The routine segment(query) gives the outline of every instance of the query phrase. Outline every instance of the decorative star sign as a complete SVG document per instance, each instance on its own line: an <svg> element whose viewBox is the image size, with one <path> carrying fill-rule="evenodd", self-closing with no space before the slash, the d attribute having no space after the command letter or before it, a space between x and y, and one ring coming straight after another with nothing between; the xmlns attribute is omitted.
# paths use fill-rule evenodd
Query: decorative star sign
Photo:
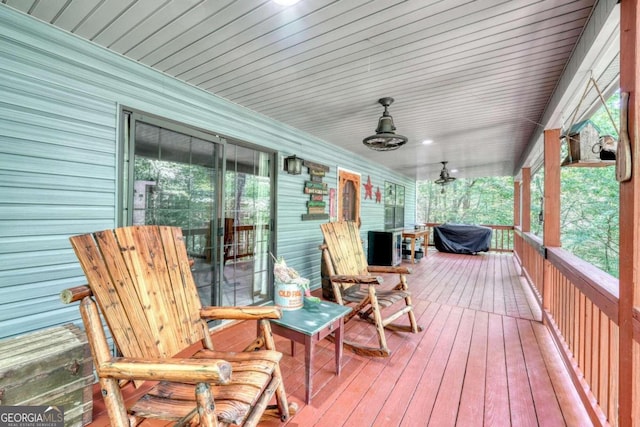
<svg viewBox="0 0 640 427"><path fill-rule="evenodd" d="M376 190L375 197L376 195L376 203L381 203L381 198L382 194L380 190L379 185Z"/></svg>
<svg viewBox="0 0 640 427"><path fill-rule="evenodd" d="M365 194L364 199L368 199L366 198L372 199L372 192L373 186L371 182L370 176L368 176L366 185L365 183L364 185L365 189Z"/></svg>

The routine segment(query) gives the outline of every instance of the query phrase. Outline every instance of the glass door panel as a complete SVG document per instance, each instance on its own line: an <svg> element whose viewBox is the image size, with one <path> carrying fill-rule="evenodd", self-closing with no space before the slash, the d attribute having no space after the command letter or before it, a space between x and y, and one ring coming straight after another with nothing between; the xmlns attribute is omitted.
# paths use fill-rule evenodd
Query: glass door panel
<svg viewBox="0 0 640 427"><path fill-rule="evenodd" d="M219 305L218 280L219 267L217 222L219 205L217 188L221 175L222 141L214 136L158 120L130 114L130 142L125 161L129 160L129 178L124 180L129 187L129 200L124 204L131 207L127 222L134 225L151 224L177 226L182 228L189 256L194 260L193 273L201 300L204 305Z"/></svg>
<svg viewBox="0 0 640 427"><path fill-rule="evenodd" d="M223 280L222 289L223 305L248 305L261 303L272 299L270 251L272 247L272 234L271 230L273 198L272 187L272 154L241 146L228 144L226 155L225 190L225 205L223 259Z"/></svg>

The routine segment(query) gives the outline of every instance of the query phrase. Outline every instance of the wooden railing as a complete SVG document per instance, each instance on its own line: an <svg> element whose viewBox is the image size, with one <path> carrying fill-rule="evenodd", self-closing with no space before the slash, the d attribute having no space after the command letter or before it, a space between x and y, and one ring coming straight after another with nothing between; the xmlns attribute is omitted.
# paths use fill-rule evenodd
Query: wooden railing
<svg viewBox="0 0 640 427"><path fill-rule="evenodd" d="M232 260L254 256L256 241L256 230L260 228L268 232L269 225L254 226L256 225L233 225L233 222L226 221L224 230L223 251L225 264L228 260ZM207 262L211 262L211 233L210 228L195 228L191 229L184 229L183 231L189 256L195 258L205 258Z"/></svg>
<svg viewBox="0 0 640 427"><path fill-rule="evenodd" d="M522 272L532 286L533 291L539 304L542 305L542 297L541 295L543 283L544 249L541 240L536 236L532 234L526 234L515 232L515 254L519 261L522 267Z"/></svg>
<svg viewBox="0 0 640 427"><path fill-rule="evenodd" d="M499 252L512 252L514 249L514 227L511 225L482 225L492 229L492 236L490 248L490 251ZM433 246L433 239L432 228L442 224L440 223L427 223L423 224L429 229L429 245Z"/></svg>
<svg viewBox="0 0 640 427"><path fill-rule="evenodd" d="M210 228L196 228L186 229L183 229L183 235L189 256L192 258L205 258L207 251L210 251L210 242L209 238L210 232Z"/></svg>
<svg viewBox="0 0 640 427"><path fill-rule="evenodd" d="M268 230L268 225L257 226L253 225L235 225L232 229L227 227L225 229L224 248L224 260L225 264L229 260L234 260L242 258L254 256L256 243L256 230L260 228L264 230Z"/></svg>
<svg viewBox="0 0 640 427"><path fill-rule="evenodd" d="M618 280L594 266L560 248L545 248L537 237L516 230L515 254L529 283L541 302L544 320L548 326L571 372L572 379L595 425L618 425L619 334L618 327L618 309L619 305ZM640 333L635 333L635 345L640 345Z"/></svg>

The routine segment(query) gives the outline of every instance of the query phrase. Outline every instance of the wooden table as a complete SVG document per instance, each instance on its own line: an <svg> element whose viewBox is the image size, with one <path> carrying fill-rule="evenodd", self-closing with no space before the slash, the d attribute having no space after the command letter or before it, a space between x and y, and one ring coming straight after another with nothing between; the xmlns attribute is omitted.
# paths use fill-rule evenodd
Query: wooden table
<svg viewBox="0 0 640 427"><path fill-rule="evenodd" d="M428 228L424 230L403 230L402 235L403 239L405 238L410 239L411 243L411 260L412 264L415 263L415 251L416 241L421 238L425 239L424 243L425 251L426 256L426 248L428 244L429 232Z"/></svg>
<svg viewBox="0 0 640 427"><path fill-rule="evenodd" d="M311 370L313 365L314 351L315 344L330 334L335 332L335 354L336 374L340 375L343 349L343 336L344 316L353 309L326 301L321 301L317 306L310 308L304 307L297 310L284 311L280 319L271 320L272 332L291 340L291 348L292 356L295 356L295 342L305 345L305 402L310 405L312 394L312 387Z"/></svg>

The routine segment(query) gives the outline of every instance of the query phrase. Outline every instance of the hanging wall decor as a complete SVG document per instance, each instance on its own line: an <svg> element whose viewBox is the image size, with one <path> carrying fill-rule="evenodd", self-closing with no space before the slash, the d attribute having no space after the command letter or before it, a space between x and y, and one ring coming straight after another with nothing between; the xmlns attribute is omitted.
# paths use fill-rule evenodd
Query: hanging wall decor
<svg viewBox="0 0 640 427"><path fill-rule="evenodd" d="M625 92L621 92L621 114L620 118L621 122L620 137L620 141L617 147L616 160L616 178L618 182L625 182L631 179L632 165L631 148L631 144L628 131L628 113L629 93Z"/></svg>
<svg viewBox="0 0 640 427"><path fill-rule="evenodd" d="M333 221L336 219L337 215L337 211L336 188L332 188L330 189L329 190L329 212L330 220Z"/></svg>
<svg viewBox="0 0 640 427"><path fill-rule="evenodd" d="M375 197L376 195L376 203L381 203L381 200L382 194L380 190L380 189L379 185L376 190Z"/></svg>
<svg viewBox="0 0 640 427"><path fill-rule="evenodd" d="M368 199L366 198L372 199L372 194L373 186L371 182L370 176L368 176L367 181L364 185L365 191L364 199Z"/></svg>
<svg viewBox="0 0 640 427"><path fill-rule="evenodd" d="M604 96L595 79L591 76L587 83L583 94L572 116L570 124L567 130L562 132L560 139L567 144L567 155L560 166L570 166L593 167L615 165L617 153L624 151L624 147L618 148L618 140L612 135L602 135L599 127L589 119L576 123L582 103L586 98L592 87L595 89L616 133L620 139L624 139L624 132L618 130L618 124L611 114ZM624 94L621 94L621 124L625 125L622 121L624 115L622 111L624 107Z"/></svg>
<svg viewBox="0 0 640 427"><path fill-rule="evenodd" d="M322 182L325 175L329 170L329 167L321 164L305 160L303 166L307 167L311 178L305 182L304 193L309 195L310 199L307 203L307 213L302 215L302 220L321 220L329 218L329 214L325 212L326 204L323 197L329 193L327 183Z"/></svg>

